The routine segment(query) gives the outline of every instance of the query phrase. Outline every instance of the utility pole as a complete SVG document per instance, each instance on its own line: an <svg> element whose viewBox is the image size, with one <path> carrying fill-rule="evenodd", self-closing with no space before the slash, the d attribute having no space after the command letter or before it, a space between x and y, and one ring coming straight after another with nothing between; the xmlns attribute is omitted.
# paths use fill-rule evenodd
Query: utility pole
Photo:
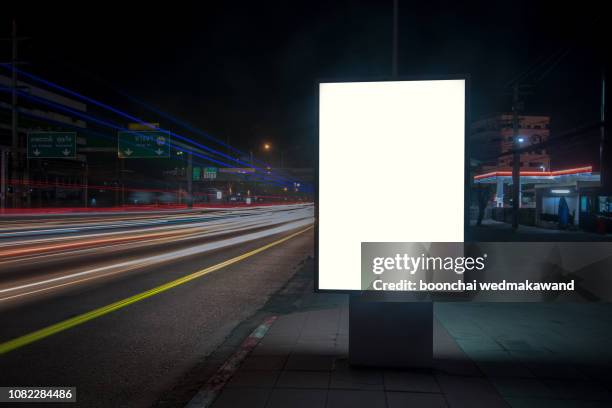
<svg viewBox="0 0 612 408"><path fill-rule="evenodd" d="M600 113L600 155L600 186L607 190L612 183L609 177L610 170L606 164L606 160L609 155L609 150L608 143L606 139L606 126L605 122L606 116L606 72L604 67L601 74L601 90Z"/></svg>
<svg viewBox="0 0 612 408"><path fill-rule="evenodd" d="M84 188L83 195L83 199L84 207L87 208L88 206L88 174L89 170L88 168L88 164L86 161L83 163L84 167L84 171L83 184Z"/></svg>
<svg viewBox="0 0 612 408"><path fill-rule="evenodd" d="M518 82L515 82L513 89L513 100L512 104L513 122L513 156L512 179L512 228L516 231L519 226L520 191L520 155L519 151L520 145L518 134L519 130L519 120L520 98L519 89L520 91L520 86Z"/></svg>
<svg viewBox="0 0 612 408"><path fill-rule="evenodd" d="M12 32L11 39L12 45L11 68L11 97L12 125L11 129L12 139L12 165L13 169L12 173L13 179L17 179L16 174L18 173L20 165L20 160L19 147L20 147L18 131L18 111L17 88L18 84L17 79L17 70L16 66L17 62L18 47L17 24L14 19L12 22ZM13 190L13 208L17 208L19 199L16 187ZM23 188L21 185L19 189Z"/></svg>
<svg viewBox="0 0 612 408"><path fill-rule="evenodd" d="M125 203L125 160L127 159L121 158L120 159L120 183L121 187L120 194L120 206L124 207Z"/></svg>
<svg viewBox="0 0 612 408"><path fill-rule="evenodd" d="M17 99L17 70L16 66L17 62L18 45L16 20L13 20L12 25L12 34L11 38L12 46L11 69L11 94L12 116L12 126L11 130L12 136L12 148L15 153L19 147L18 128Z"/></svg>
<svg viewBox="0 0 612 408"><path fill-rule="evenodd" d="M119 206L120 193L119 184L120 186L121 174L121 158L118 157L117 161L115 165L115 175L114 188L115 186L114 193L114 206L117 207Z"/></svg>
<svg viewBox="0 0 612 408"><path fill-rule="evenodd" d="M188 156L188 163L186 175L187 177L187 205L189 209L193 208L193 193L192 189L193 185L193 155L192 151L189 151Z"/></svg>
<svg viewBox="0 0 612 408"><path fill-rule="evenodd" d="M10 41L12 50L10 63L11 67L11 146L10 150L11 160L11 178L15 180L23 179L23 181L27 180L27 174L25 173L20 177L18 177L22 164L20 151L21 145L18 130L18 92L17 65L23 63L18 60L18 48L19 42L28 38L17 36L17 22L13 18L12 25L11 37L1 39ZM5 163L5 170L2 177L3 192L2 209L7 206L6 193L8 174L8 170L6 170L6 163L7 157L3 156ZM19 193L23 187L17 184L13 190L13 207L17 207L20 202Z"/></svg>
<svg viewBox="0 0 612 408"><path fill-rule="evenodd" d="M398 0L393 0L393 27L392 50L392 78L397 78L398 74L398 40L399 42L398 35Z"/></svg>

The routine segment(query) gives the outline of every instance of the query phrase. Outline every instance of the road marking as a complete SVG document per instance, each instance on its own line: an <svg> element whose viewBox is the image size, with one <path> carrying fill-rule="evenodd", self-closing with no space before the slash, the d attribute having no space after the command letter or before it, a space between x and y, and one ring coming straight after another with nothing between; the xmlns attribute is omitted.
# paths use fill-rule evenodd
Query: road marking
<svg viewBox="0 0 612 408"><path fill-rule="evenodd" d="M259 343L276 320L278 316L271 316L255 329L242 343L239 348L217 371L198 392L187 405L186 408L206 408L210 407L220 392L228 382L234 375L243 361Z"/></svg>
<svg viewBox="0 0 612 408"><path fill-rule="evenodd" d="M205 275L241 261L282 243L291 239L313 228L313 225L261 247L238 256L175 280L146 291L108 305L74 317L30 333L16 338L0 344L0 355L4 354L55 334L125 307L132 304L196 279Z"/></svg>

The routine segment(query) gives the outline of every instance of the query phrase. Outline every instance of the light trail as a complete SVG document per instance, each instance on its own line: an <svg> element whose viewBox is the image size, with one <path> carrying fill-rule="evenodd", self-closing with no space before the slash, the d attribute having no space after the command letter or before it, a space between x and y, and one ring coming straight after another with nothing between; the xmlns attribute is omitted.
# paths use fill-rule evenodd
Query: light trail
<svg viewBox="0 0 612 408"><path fill-rule="evenodd" d="M41 235L55 233L59 233L64 229L71 230L76 229L80 232L86 230L92 230L108 228L121 228L137 226L148 226L166 223L189 223L197 220L210 219L217 217L231 217L246 216L267 211L275 211L282 209L287 211L295 208L299 208L303 205L300 204L296 205L281 205L241 207L230 209L220 209L200 214L194 214L194 212L178 215L168 215L161 213L155 213L147 217L141 217L139 220L129 216L124 217L120 219L112 218L98 218L92 221L88 218L80 222L76 220L70 223L63 221L58 222L52 219L51 225L61 225L60 229L40 229L41 225L48 225L43 221L37 219L37 224L34 228L29 220L20 224L12 224L6 228L0 228L0 239L7 238L13 238L14 236L31 234L36 235Z"/></svg>
<svg viewBox="0 0 612 408"><path fill-rule="evenodd" d="M102 249L135 249L139 247L167 242L170 243L175 243L203 238L211 238L237 232L243 232L253 228L261 227L267 224L269 226L285 222L283 219L267 219L259 218L246 222L243 220L239 222L233 221L215 224L210 227L204 229L200 229L196 232L177 237L169 238L146 239L130 242L126 244L116 243L110 243L101 247L89 247L81 249L75 249L64 252L58 252L47 254L43 254L27 257L20 257L4 261L0 261L0 265L5 264L13 265L28 263L42 259L52 260L54 256L71 255L71 256L89 253L93 250L99 251ZM289 220L295 220L295 218L289 218ZM309 218L309 215L302 218ZM65 238L55 238L59 240ZM117 233L108 233L111 234L119 234Z"/></svg>
<svg viewBox="0 0 612 408"><path fill-rule="evenodd" d="M134 234L130 231L128 236L121 236L112 238L83 240L92 236L90 235L69 237L69 241L80 241L44 246L36 246L11 250L0 251L0 257L5 258L0 264L15 261L9 257L19 257L34 253L44 257L47 252L58 251L64 254L67 249L71 254L74 250L87 249L94 247L123 244L121 243L142 242L149 243L170 237L174 237L173 242L178 242L187 239L217 236L212 232L229 233L243 231L255 227L270 226L296 219L291 214L286 217L272 216L264 216L252 217L248 220L240 220L221 222L209 222L197 224L197 228L192 225L179 231L161 232L156 231L168 229L177 229L173 226L161 227L146 231L140 234ZM52 241L65 241L67 238L51 238L45 240L25 241L20 245L25 245L33 243L44 243ZM125 235L127 232L114 232L103 234L95 234L96 238L102 235ZM21 261L33 259L31 258L17 258Z"/></svg>
<svg viewBox="0 0 612 408"><path fill-rule="evenodd" d="M301 227L311 225L314 221L314 211L312 205L296 205L294 206L239 210L230 217L225 212L197 217L189 216L189 222L175 225L165 225L136 229L131 224L126 231L114 231L101 234L76 234L40 239L4 242L0 248L0 264L2 268L0 286L0 303L58 289L133 270L154 266L267 237ZM78 266L68 270L64 268L54 271L52 266L57 262L63 262L67 259L74 259ZM108 259L102 259L102 263L92 267L90 254L104 254L106 250L114 255ZM129 253L138 248L159 252L152 255L144 253L134 256ZM24 267L31 269L29 275L14 272ZM83 262L77 260L78 256L84 256Z"/></svg>

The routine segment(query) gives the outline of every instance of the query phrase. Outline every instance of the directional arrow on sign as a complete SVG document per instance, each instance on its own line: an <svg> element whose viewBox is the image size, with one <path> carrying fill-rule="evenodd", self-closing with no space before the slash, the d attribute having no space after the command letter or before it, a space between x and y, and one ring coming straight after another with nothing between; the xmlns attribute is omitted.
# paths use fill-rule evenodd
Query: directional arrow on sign
<svg viewBox="0 0 612 408"><path fill-rule="evenodd" d="M35 149L33 152L33 153L35 156L39 156L40 154L40 153L39 149Z"/></svg>
<svg viewBox="0 0 612 408"><path fill-rule="evenodd" d="M128 148L129 149L127 149L123 152L128 156L130 156L133 152L132 150Z"/></svg>
<svg viewBox="0 0 612 408"><path fill-rule="evenodd" d="M159 148L155 151L157 155L160 155L164 153L164 151Z"/></svg>
<svg viewBox="0 0 612 408"><path fill-rule="evenodd" d="M66 147L62 152L64 156L67 156L71 153L70 152Z"/></svg>

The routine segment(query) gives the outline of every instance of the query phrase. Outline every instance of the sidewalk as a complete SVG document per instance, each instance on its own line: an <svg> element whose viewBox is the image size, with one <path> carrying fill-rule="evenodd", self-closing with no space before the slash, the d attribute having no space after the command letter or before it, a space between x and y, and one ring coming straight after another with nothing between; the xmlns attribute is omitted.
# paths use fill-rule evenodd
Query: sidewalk
<svg viewBox="0 0 612 408"><path fill-rule="evenodd" d="M612 407L611 339L610 305L582 304L491 304L457 303L435 304L434 343L435 367L431 370L395 370L351 368L348 363L348 296L313 294L310 285L291 313L281 314L262 340L240 366L213 404L215 408L238 407L330 407L391 407L520 407Z"/></svg>
<svg viewBox="0 0 612 408"><path fill-rule="evenodd" d="M493 242L522 242L526 241L557 242L599 242L612 240L611 234L600 234L579 230L570 230L550 229L520 224L517 231L512 230L512 224L490 219L484 219L481 226L476 226L476 221L472 220L467 234L470 241Z"/></svg>

